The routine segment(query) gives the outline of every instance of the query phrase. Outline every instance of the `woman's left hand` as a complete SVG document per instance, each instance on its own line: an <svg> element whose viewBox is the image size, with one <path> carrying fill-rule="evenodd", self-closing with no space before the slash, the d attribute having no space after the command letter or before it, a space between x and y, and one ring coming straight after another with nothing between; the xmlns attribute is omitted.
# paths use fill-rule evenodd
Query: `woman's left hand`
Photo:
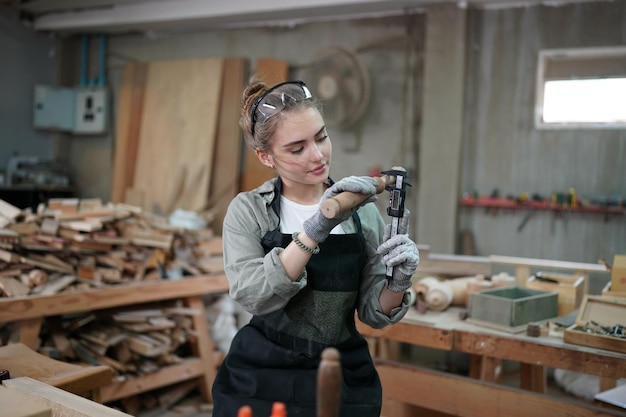
<svg viewBox="0 0 626 417"><path fill-rule="evenodd" d="M388 267L394 267L392 277L388 284L388 288L395 292L399 292L404 291L411 286L411 278L416 271L419 261L419 253L416 244L405 234L400 234L392 237L378 247L377 253L383 255L383 263Z"/></svg>
<svg viewBox="0 0 626 417"><path fill-rule="evenodd" d="M419 252L416 245L408 236L408 228L410 212L406 208L404 214L400 221L398 227L398 234L390 238L391 230L391 224L385 227L383 238L383 243L377 248L377 253L383 256L383 263L388 267L394 267L392 277L388 284L388 288L395 292L403 292L411 286L411 277L416 271L419 261Z"/></svg>

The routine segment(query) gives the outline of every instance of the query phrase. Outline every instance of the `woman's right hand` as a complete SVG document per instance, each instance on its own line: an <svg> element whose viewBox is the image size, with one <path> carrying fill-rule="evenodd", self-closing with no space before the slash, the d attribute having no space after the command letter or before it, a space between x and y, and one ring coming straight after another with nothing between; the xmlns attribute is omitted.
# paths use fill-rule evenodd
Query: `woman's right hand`
<svg viewBox="0 0 626 417"><path fill-rule="evenodd" d="M340 180L327 189L323 195L320 205L326 200L332 198L345 191L368 195L370 196L359 205L344 211L335 217L331 219L326 218L320 209L310 218L303 223L305 233L312 239L319 243L323 242L328 236L334 227L341 223L349 218L355 210L368 203L376 201L377 197L377 182L374 178L366 176L350 176Z"/></svg>

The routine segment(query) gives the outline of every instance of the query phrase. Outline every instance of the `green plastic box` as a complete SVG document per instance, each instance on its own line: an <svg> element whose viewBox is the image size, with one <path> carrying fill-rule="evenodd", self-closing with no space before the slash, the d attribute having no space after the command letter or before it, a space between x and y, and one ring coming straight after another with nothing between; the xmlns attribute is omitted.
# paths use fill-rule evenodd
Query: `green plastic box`
<svg viewBox="0 0 626 417"><path fill-rule="evenodd" d="M540 321L556 317L558 313L558 293L531 289L517 286L485 290L470 294L469 317L472 321L492 324L496 327L509 328L518 331L523 330L528 323Z"/></svg>

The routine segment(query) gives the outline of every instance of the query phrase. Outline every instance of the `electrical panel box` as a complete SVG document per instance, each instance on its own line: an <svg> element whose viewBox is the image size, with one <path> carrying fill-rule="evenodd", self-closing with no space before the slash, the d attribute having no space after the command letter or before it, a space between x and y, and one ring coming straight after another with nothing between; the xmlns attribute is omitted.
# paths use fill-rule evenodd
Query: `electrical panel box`
<svg viewBox="0 0 626 417"><path fill-rule="evenodd" d="M76 96L75 117L73 133L82 134L93 134L104 133L106 129L107 111L107 90L103 87L82 87L76 89Z"/></svg>
<svg viewBox="0 0 626 417"><path fill-rule="evenodd" d="M108 95L106 87L93 87L89 86L72 88L36 85L34 95L34 128L68 132L75 134L101 134L106 132L108 113Z"/></svg>
<svg viewBox="0 0 626 417"><path fill-rule="evenodd" d="M75 110L76 100L75 90L71 88L55 87L40 85L36 85L34 92L34 124L35 128L63 131L72 131L74 127Z"/></svg>

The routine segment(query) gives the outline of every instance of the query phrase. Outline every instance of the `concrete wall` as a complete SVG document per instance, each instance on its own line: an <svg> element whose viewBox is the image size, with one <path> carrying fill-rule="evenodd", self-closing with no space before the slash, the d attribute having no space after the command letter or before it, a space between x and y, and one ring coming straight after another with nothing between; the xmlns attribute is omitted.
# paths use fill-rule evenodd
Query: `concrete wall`
<svg viewBox="0 0 626 417"><path fill-rule="evenodd" d="M419 144L419 203L416 215L418 223L417 234L423 242L427 242L433 252L454 253L456 234L457 203L459 192L460 155L462 147L464 110L463 105L465 73L465 51L466 11L452 5L443 5L430 8L427 16L424 79L422 126Z"/></svg>
<svg viewBox="0 0 626 417"><path fill-rule="evenodd" d="M29 28L25 27L5 8L0 8L0 56L2 56L0 67L0 167L4 167L12 155L46 157L53 156L49 133L35 130L33 126L33 90L35 84L55 84L56 75L54 39L46 35L35 33Z"/></svg>
<svg viewBox="0 0 626 417"><path fill-rule="evenodd" d="M449 95L449 108L458 108L462 99L461 114L448 130L461 132L461 162L444 158L434 163L458 172L457 190L439 188L433 178L418 172L425 156L420 154L423 117L433 111L421 108L429 103L422 92L431 78L424 78L425 38L428 14L372 20L318 23L288 28L245 29L228 31L176 34L152 33L109 37L107 74L114 104L123 66L128 62L222 56L243 56L249 59L252 73L256 57L288 59L295 77L319 49L339 43L356 50L368 66L372 79L372 95L363 119L348 131L330 130L334 146L332 177L367 173L374 167L406 166L413 177L417 190L410 190L407 205L414 213L412 235L419 243L430 244L428 236L421 234L416 221L420 209L427 201L445 198L476 189L484 195L499 187L501 194L528 192L547 194L574 186L580 195L626 194L626 131L538 131L533 128L534 82L537 53L543 48L626 45L626 11L624 2L594 2L557 7L541 6L494 10L469 10L462 12L466 19L455 28L466 27L466 57L441 70L456 75L464 65L461 92ZM572 215L558 219L551 213L537 213L520 233L517 229L525 212L486 214L483 209L456 208L458 218L427 217L429 234L437 233L437 223L459 224L433 251L445 251L461 231L473 232L478 255L498 254L595 263L600 255L612 259L613 253L626 253L626 220L622 217L605 218L595 215ZM35 147L37 151L68 155L73 175L83 197L96 196L108 200L115 139L111 134L93 137L61 137L52 149L44 142ZM78 39L63 40L61 81L70 85L78 83L80 50ZM31 85L14 86L13 95L30 97ZM11 108L15 118L30 114L30 98L21 111ZM19 36L36 45L43 36L25 32ZM34 51L33 63L47 60L47 50ZM0 72L0 83L10 79L4 62ZM0 54L8 57L6 44L0 43ZM18 68L40 67L29 62ZM387 205L384 196L378 205L382 209ZM93 47L92 67L98 53ZM20 146L12 136L11 146ZM437 131L431 120L430 132Z"/></svg>
<svg viewBox="0 0 626 417"><path fill-rule="evenodd" d="M127 63L134 61L177 60L205 57L247 57L251 75L257 58L274 58L289 61L293 78L300 78L307 65L318 51L329 46L339 44L355 51L368 67L372 82L369 103L362 118L348 130L329 128L333 146L333 164L330 175L337 179L347 175L365 175L377 167L387 169L399 164L411 171L415 166L416 157L412 150L416 133L414 108L415 84L421 73L418 57L420 53L424 15L414 15L384 19L310 24L291 28L272 28L166 35L162 34L111 36L108 42L108 76L114 101L119 84L121 72ZM104 137L81 140L71 140L69 148L79 187L84 192L108 198L110 192L111 162L115 141L112 135ZM386 196L380 200L381 207L386 207Z"/></svg>
<svg viewBox="0 0 626 417"><path fill-rule="evenodd" d="M537 57L540 49L622 46L626 44L626 2L601 2L552 7L534 7L470 12L468 24L467 87L465 106L465 132L461 182L462 191L489 194L497 187L503 197L507 194L536 193L547 196L554 192L567 192L569 187L575 187L578 196L595 197L610 195L626 195L626 130L536 130L533 124ZM626 219L622 216L605 216L594 214L570 214L559 216L551 212L536 212L521 231L517 230L528 211L487 213L483 209L461 208L459 230L470 230L474 235L478 252L485 255L497 254L595 263L602 255L610 261L615 253L626 253Z"/></svg>

